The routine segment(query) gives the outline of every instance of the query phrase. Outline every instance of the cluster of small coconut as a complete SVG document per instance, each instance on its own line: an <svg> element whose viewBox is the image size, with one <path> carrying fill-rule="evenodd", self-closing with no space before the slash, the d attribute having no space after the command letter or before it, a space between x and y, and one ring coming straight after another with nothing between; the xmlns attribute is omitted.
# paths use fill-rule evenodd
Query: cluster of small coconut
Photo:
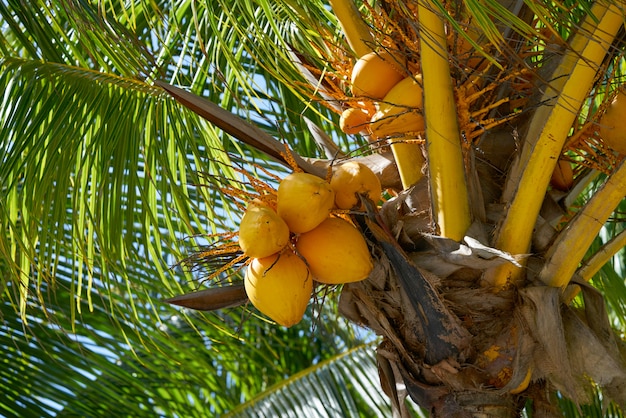
<svg viewBox="0 0 626 418"><path fill-rule="evenodd" d="M362 234L348 219L334 214L360 206L359 194L377 202L381 196L381 186L378 178L367 166L356 162L347 162L336 168L330 181L305 173L293 173L284 178L279 184L275 200L267 202L256 199L250 202L240 222L239 245L246 256L251 259L246 271L244 281L246 293L251 303L261 312L276 322L287 327L294 325L302 319L311 297L314 282L333 285L363 280L369 275L373 267L373 262L366 242Z"/></svg>
<svg viewBox="0 0 626 418"><path fill-rule="evenodd" d="M348 108L343 111L340 118L340 127L346 134L355 134L361 132L369 133L375 139L411 132L424 131L424 119L421 112L423 104L421 81L421 74L417 73L407 76L406 68L406 60L402 55L384 51L367 53L358 59L353 68L351 76L351 91L353 96L373 99L377 104L373 107L368 105L364 102L358 102L355 107Z"/></svg>

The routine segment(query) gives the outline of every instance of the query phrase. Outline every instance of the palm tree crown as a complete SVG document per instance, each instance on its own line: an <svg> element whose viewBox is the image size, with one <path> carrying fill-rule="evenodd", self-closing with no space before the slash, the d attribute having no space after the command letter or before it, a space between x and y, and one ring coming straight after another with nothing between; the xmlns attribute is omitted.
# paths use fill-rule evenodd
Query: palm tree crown
<svg viewBox="0 0 626 418"><path fill-rule="evenodd" d="M0 413L9 416L101 416L122 411L130 416L289 416L381 416L462 415L490 406L494 416L545 415L606 412L619 417L626 401L624 244L626 169L621 141L613 142L609 116L624 84L624 5L620 2L441 2L263 1L221 0L201 2L38 1L0 3L0 191L2 322L0 344L5 354L0 380L5 396ZM243 212L253 197L273 196L282 179L295 170L325 178L343 161L357 161L372 169L384 189L381 201L366 194L352 210L333 210L333 216L351 221L366 241L374 267L367 279L341 286L320 284L318 277L303 321L289 328L277 326L249 303L241 285L248 260L235 236ZM354 81L356 64L366 56L387 58L405 88L379 97ZM346 110L358 111L364 119L348 134L343 117Z"/></svg>

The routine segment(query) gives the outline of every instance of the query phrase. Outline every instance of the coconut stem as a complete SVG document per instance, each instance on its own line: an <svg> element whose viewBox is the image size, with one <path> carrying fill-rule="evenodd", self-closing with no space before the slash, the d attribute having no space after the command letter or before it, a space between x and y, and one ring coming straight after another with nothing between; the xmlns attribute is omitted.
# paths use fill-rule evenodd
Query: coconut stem
<svg viewBox="0 0 626 418"><path fill-rule="evenodd" d="M529 251L533 228L541 207L550 178L576 116L594 81L598 69L623 21L623 16L617 6L597 1L592 8L592 15L585 18L580 29L573 37L570 48L549 80L553 82L540 102L547 103L535 112L524 141L520 157L512 168L502 198L503 202L511 202L504 220L499 229L496 240L496 247L512 254L524 254ZM510 281L514 283L519 280L522 270L512 264L508 263L487 271L484 276L485 282L500 290ZM568 281L571 275L562 280ZM565 260L568 264L572 264L569 260Z"/></svg>
<svg viewBox="0 0 626 418"><path fill-rule="evenodd" d="M368 53L374 51L374 39L367 24L363 20L360 13L355 4L352 0L328 0L342 28L347 41L358 59Z"/></svg>
<svg viewBox="0 0 626 418"><path fill-rule="evenodd" d="M547 261L538 277L546 284L554 287L562 287L568 284L575 272L578 265L583 258L587 250L606 221L626 194L626 161L625 159L601 187L570 222L567 228L563 230L546 255Z"/></svg>
<svg viewBox="0 0 626 418"><path fill-rule="evenodd" d="M457 112L447 50L443 17L435 11L435 7L431 1L423 0L418 3L421 49L421 64L423 81L427 153L434 215L442 236L456 240L462 239L471 222L468 196L457 116Z"/></svg>

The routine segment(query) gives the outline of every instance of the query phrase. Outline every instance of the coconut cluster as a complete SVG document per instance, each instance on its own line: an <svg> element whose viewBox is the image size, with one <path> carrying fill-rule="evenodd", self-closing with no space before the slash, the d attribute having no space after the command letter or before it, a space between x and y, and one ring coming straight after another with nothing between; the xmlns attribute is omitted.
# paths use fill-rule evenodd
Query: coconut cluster
<svg viewBox="0 0 626 418"><path fill-rule="evenodd" d="M400 136L410 132L419 132L424 130L424 120L421 110L423 106L423 93L421 85L421 74L408 74L406 70L406 60L401 54L394 54L387 51L367 53L359 58L354 65L351 76L351 91L354 97L362 97L376 102L376 106L369 106L364 102L359 102L353 107L348 108L343 111L340 118L340 127L346 134L355 134L361 132L369 134L375 139L380 139L391 136Z"/></svg>
<svg viewBox="0 0 626 418"><path fill-rule="evenodd" d="M246 270L244 280L245 289L250 302L261 312L276 322L287 327L297 324L302 318L308 305L313 289L314 282L332 285L359 281L367 278L374 266L368 246L362 234L347 218L335 216L336 209L347 210L361 206L360 194L376 202L381 198L381 185L375 174L365 165L355 162L348 162L335 169L330 182L308 173L293 173L284 178L279 184L276 201L268 203L256 199L250 202L241 220L239 234L239 247L251 260Z"/></svg>
<svg viewBox="0 0 626 418"><path fill-rule="evenodd" d="M374 140L381 140L385 138L403 137L410 133L422 132L425 128L425 120L422 113L423 102L422 76L419 72L409 75L406 70L406 60L399 54L383 51L369 53L359 58L353 67L351 77L351 92L354 97L361 97L376 101L374 107L363 101L343 110L339 120L340 128L346 134L366 133ZM619 121L626 108L626 93L620 92L606 112L600 124L600 133L605 143L622 154L626 154L626 135L620 127ZM573 186L574 175L570 161L560 159L556 166L550 182L553 189L566 192ZM486 61L478 56L466 59L466 65L477 70L484 69ZM461 37L457 53L462 57L474 50L465 38ZM479 37L475 32L468 31L468 35L475 40Z"/></svg>

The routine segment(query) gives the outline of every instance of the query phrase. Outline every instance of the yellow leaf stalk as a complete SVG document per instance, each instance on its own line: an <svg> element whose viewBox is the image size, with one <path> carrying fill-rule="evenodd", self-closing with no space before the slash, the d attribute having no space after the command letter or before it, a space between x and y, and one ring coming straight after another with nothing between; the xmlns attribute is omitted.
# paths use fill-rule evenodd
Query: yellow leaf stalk
<svg viewBox="0 0 626 418"><path fill-rule="evenodd" d="M585 205L570 222L568 226L563 230L546 255L547 261L539 275L540 280L549 286L558 287L563 287L569 283L590 245L606 221L626 194L626 161L624 161Z"/></svg>
<svg viewBox="0 0 626 418"><path fill-rule="evenodd" d="M604 245L591 257L584 264L578 271L579 276L586 281L589 281L617 252L626 247L626 230L624 230Z"/></svg>
<svg viewBox="0 0 626 418"><path fill-rule="evenodd" d="M576 276L588 282L615 254L626 246L626 230L625 229L605 244L578 269ZM570 303L580 291L580 286L577 285L573 286L568 286L564 292L563 299L566 303Z"/></svg>
<svg viewBox="0 0 626 418"><path fill-rule="evenodd" d="M374 51L374 39L367 24L363 20L360 13L353 0L328 0L331 6L335 15L340 23L347 41L358 59L368 53Z"/></svg>
<svg viewBox="0 0 626 418"><path fill-rule="evenodd" d="M421 45L421 64L424 94L424 111L426 122L426 134L427 154L434 214L442 236L456 240L462 239L471 222L466 180L452 79L450 73L443 18L435 12L434 5L428 0L423 0L418 3Z"/></svg>
<svg viewBox="0 0 626 418"><path fill-rule="evenodd" d="M602 2L595 2L592 8L592 16L587 16L578 32L574 36L571 43L572 49L566 53L560 65L551 76L552 88L547 90L541 101L547 104L540 107L534 115L529 127L519 159L512 169L501 200L510 203L504 220L499 229L496 241L496 247L512 254L526 254L529 250L533 230L550 178L576 116L592 85L598 68L619 29L623 23L623 16L617 6ZM484 282L500 290L510 282L517 282L522 269L508 263L487 271L484 276Z"/></svg>
<svg viewBox="0 0 626 418"><path fill-rule="evenodd" d="M421 169L425 160L419 145L414 143L392 140L390 147L393 154L404 190L418 182L423 176ZM403 138L402 140L410 141L410 138Z"/></svg>
<svg viewBox="0 0 626 418"><path fill-rule="evenodd" d="M509 393L514 394L518 394L522 392L527 389L530 384L532 376L533 368L529 367L525 376L522 382L515 388L510 390Z"/></svg>

